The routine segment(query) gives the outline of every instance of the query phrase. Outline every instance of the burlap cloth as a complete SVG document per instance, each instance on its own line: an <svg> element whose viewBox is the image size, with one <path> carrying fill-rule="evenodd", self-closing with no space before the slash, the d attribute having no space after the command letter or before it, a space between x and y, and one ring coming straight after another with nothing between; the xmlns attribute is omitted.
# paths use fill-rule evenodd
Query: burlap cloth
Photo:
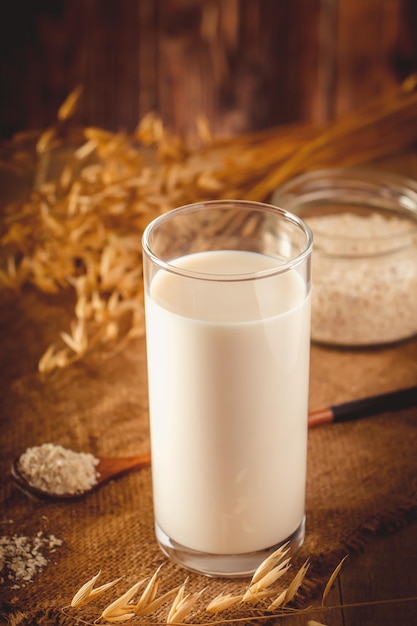
<svg viewBox="0 0 417 626"><path fill-rule="evenodd" d="M62 611L78 588L101 569L101 583L124 575L120 594L137 580L152 573L163 562L163 591L184 581L187 573L164 559L154 540L150 469L145 469L114 481L86 498L70 503L44 502L29 498L14 485L8 472L12 459L30 446L52 441L79 450L88 450L98 455L123 455L148 450L147 399L144 341L138 340L118 352L97 352L79 363L43 379L36 370L39 354L69 322L72 306L52 297L46 297L28 289L20 294L2 293L0 313L1 351L1 456L1 535L35 537L41 530L44 536L53 535L64 542L51 553L45 548L46 565L30 582L13 589L14 582L6 580L0 590L2 611L13 624L73 624L80 615L93 621L107 601L98 601L91 614ZM365 548L370 533L388 532L414 520L417 512L417 412L415 408L395 413L388 413L346 424L325 426L310 431L307 500L307 532L304 546L295 559L295 565L308 557L312 558L305 594L312 596L320 592L335 564L348 552ZM392 348L359 352L327 350L313 346L311 364L311 408L318 408L362 396L417 384L417 341L412 341ZM243 581L225 582L190 574L188 585L190 591L207 587L205 597L210 599L219 593L241 589Z"/></svg>

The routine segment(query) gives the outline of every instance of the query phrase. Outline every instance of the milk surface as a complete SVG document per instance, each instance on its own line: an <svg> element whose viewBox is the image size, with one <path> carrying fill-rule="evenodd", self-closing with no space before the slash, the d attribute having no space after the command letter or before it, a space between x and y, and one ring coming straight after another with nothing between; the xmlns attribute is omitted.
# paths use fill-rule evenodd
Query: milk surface
<svg viewBox="0 0 417 626"><path fill-rule="evenodd" d="M279 266L277 260L257 253L234 251L200 252L175 260L175 266L202 273L198 280L159 270L154 277L146 297L146 315L153 489L155 516L158 525L172 540L188 548L214 554L237 554L265 549L285 539L295 531L304 517L308 396L310 300L303 280L295 270L251 280L215 280L215 274L258 272Z"/></svg>

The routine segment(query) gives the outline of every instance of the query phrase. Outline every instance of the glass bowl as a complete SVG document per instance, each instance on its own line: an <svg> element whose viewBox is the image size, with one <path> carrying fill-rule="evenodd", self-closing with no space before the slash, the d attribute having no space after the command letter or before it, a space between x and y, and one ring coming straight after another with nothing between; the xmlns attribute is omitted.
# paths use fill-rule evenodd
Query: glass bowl
<svg viewBox="0 0 417 626"><path fill-rule="evenodd" d="M314 239L313 261L312 324L311 337L313 341L334 346L355 347L380 346L401 341L417 335L417 181L385 172L363 169L326 169L301 175L289 181L275 191L272 198L272 203L301 217L312 228Z"/></svg>

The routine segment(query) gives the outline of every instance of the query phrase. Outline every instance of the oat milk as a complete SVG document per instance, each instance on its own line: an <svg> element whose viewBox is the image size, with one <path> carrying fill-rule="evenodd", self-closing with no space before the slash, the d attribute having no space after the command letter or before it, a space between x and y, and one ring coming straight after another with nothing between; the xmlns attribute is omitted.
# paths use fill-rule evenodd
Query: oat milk
<svg viewBox="0 0 417 626"><path fill-rule="evenodd" d="M171 539L188 548L212 554L239 554L267 548L287 538L298 528L304 516L308 396L310 300L303 279L293 270L255 280L213 280L213 275L257 272L277 266L278 260L260 254L236 251L199 252L176 260L175 266L201 273L201 280L185 278L175 273L157 271L146 297L146 317L154 506L156 523ZM210 281L203 278L210 273Z"/></svg>

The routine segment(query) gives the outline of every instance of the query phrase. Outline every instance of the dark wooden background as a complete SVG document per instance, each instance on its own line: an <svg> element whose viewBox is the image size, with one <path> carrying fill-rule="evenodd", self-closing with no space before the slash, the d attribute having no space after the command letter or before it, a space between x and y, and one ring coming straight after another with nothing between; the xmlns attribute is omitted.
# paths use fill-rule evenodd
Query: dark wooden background
<svg viewBox="0 0 417 626"><path fill-rule="evenodd" d="M0 9L0 137L8 137L17 131L45 127L53 123L58 106L76 85L83 84L84 92L77 120L83 124L96 124L112 130L133 130L140 118L149 111L157 112L168 127L187 136L194 134L196 117L202 113L208 117L214 134L232 135L299 120L322 121L331 119L374 97L390 92L417 68L417 1L411 0L3 0Z"/></svg>

